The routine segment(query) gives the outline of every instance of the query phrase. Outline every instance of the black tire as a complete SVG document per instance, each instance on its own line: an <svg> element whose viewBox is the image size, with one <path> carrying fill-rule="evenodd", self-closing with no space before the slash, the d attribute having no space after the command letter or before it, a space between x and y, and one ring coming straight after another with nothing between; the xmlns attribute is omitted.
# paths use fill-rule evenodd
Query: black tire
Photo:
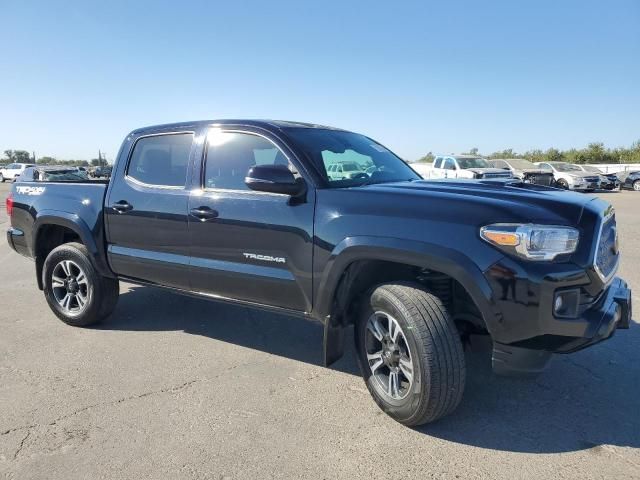
<svg viewBox="0 0 640 480"><path fill-rule="evenodd" d="M373 289L362 306L356 327L355 337L358 360L367 388L380 408L397 421L409 427L433 422L453 412L461 402L466 380L466 368L462 343L458 332L445 307L438 297L422 289L418 285L407 283L383 284ZM374 375L367 354L379 347L370 344L372 340L376 342L368 325L381 312L393 317L400 327L404 342L409 351L412 368L412 382L405 378L402 383L406 397L394 399L387 392L392 390L390 379L388 391L383 388L384 382L380 380L381 374ZM378 368L387 368L391 373L391 368L384 365ZM385 347L381 342L383 352Z"/></svg>
<svg viewBox="0 0 640 480"><path fill-rule="evenodd" d="M0 176L0 182L3 183L5 182L5 179L3 175L1 173Z"/></svg>
<svg viewBox="0 0 640 480"><path fill-rule="evenodd" d="M119 284L117 280L101 276L95 269L92 264L86 247L79 243L73 242L58 246L50 252L44 263L43 270L43 283L45 297L51 309L60 320L72 326L89 326L100 322L111 314L117 302L119 293ZM78 294L84 293L84 299L82 307L76 299L76 312L72 306L65 308L58 298L70 293L67 279L80 278L80 273L84 273L82 288L76 281L76 288L81 288ZM71 265L71 275L67 276L64 283L64 288L54 281L54 272L57 279L62 278L60 274L64 269L62 262L66 262Z"/></svg>
<svg viewBox="0 0 640 480"><path fill-rule="evenodd" d="M567 190L569 189L569 186L566 180L562 179L560 179L556 181L556 186L559 188Z"/></svg>
<svg viewBox="0 0 640 480"><path fill-rule="evenodd" d="M640 180L637 180L633 182L632 187L634 191L640 191Z"/></svg>

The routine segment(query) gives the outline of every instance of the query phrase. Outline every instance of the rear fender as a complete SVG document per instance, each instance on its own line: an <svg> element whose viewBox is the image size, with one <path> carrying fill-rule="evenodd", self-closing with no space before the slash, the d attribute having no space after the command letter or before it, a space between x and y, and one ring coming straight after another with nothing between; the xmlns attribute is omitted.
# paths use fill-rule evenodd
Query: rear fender
<svg viewBox="0 0 640 480"><path fill-rule="evenodd" d="M40 258L35 254L38 250L38 243L42 241L43 227L47 226L56 225L65 227L77 234L81 242L87 249L89 253L89 259L100 275L108 277L115 278L106 261L104 250L96 241L96 237L98 237L98 241L103 242L104 237L101 223L95 227L93 232L84 220L74 213L59 211L44 210L38 213L33 226L32 246L31 247L36 263L38 287L42 290L42 268L45 258ZM100 217L97 222L103 222Z"/></svg>

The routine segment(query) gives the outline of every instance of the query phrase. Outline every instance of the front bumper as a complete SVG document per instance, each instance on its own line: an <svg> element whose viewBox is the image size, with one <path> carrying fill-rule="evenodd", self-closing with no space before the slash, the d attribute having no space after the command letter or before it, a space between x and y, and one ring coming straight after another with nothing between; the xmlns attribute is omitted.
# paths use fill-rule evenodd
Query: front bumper
<svg viewBox="0 0 640 480"><path fill-rule="evenodd" d="M540 335L527 340L506 344L494 341L492 356L492 365L495 374L510 376L534 375L543 371L553 353L565 354L580 350L610 338L617 329L629 329L632 317L632 300L631 291L624 280L616 277L602 295L577 319L561 319L551 318L546 320L547 332L539 331ZM568 321L571 329L580 336L569 337L557 334L558 330L566 333Z"/></svg>
<svg viewBox="0 0 640 480"><path fill-rule="evenodd" d="M588 347L611 337L616 329L629 329L632 317L632 298L631 291L626 282L619 277L615 277L609 287L591 308L587 309L577 321L583 323L585 327L585 336L562 345L555 349L555 353L570 353Z"/></svg>
<svg viewBox="0 0 640 480"><path fill-rule="evenodd" d="M505 345L555 353L569 353L589 346L610 337L617 328L628 328L631 320L631 291L625 281L617 277L605 284L593 268L586 270L570 264L525 264L505 257L487 270L485 274L492 292L492 300L495 317L488 322L488 328L494 342ZM563 316L554 311L554 301L558 292L578 292L577 306L570 315Z"/></svg>

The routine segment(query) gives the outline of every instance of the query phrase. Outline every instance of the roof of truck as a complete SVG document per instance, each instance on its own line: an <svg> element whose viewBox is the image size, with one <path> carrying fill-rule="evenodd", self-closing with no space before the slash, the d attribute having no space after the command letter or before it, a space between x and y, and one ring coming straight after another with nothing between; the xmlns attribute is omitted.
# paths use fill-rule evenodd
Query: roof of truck
<svg viewBox="0 0 640 480"><path fill-rule="evenodd" d="M162 124L155 125L139 128L130 133L135 134L139 134L151 131L166 130L174 128L179 128L192 127L196 128L209 125L213 126L218 125L236 125L251 126L261 128L268 130L278 130L286 128L305 128L320 129L343 130L338 128L317 124L303 122L279 120L240 119L216 119L214 120L202 120Z"/></svg>

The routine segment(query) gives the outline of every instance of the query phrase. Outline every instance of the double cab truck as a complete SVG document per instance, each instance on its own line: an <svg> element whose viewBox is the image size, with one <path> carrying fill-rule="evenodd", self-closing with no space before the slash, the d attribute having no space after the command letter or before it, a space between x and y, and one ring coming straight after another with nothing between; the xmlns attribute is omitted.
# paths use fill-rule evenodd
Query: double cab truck
<svg viewBox="0 0 640 480"><path fill-rule="evenodd" d="M108 181L17 181L6 203L11 225L6 238L13 249L34 260L37 284L55 315L71 326L87 326L109 318L117 303L120 281L163 287L173 291L311 318L322 322L324 363L329 365L343 355L347 328L354 327L355 350L367 388L379 406L401 424L416 425L434 421L454 411L464 392L466 373L463 345L479 334L491 340L493 369L500 374L532 374L541 371L553 353L566 354L596 344L631 323L631 291L616 274L620 257L614 209L601 199L529 183L488 179L424 181L396 155L370 137L334 128L286 121L227 120L180 123L136 129L125 138ZM327 165L353 161L368 165L367 170L346 178L330 176Z"/></svg>

